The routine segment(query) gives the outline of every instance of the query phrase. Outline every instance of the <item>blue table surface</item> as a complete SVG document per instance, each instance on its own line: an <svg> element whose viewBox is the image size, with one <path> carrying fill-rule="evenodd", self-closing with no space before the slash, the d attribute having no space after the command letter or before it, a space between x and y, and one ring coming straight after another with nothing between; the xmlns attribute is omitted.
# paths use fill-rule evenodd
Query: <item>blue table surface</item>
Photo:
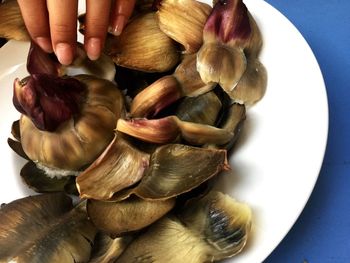
<svg viewBox="0 0 350 263"><path fill-rule="evenodd" d="M342 263L350 262L350 120L349 116L350 108L350 0L330 0L326 1L314 0L266 0L289 19L302 34L312 49L321 69L325 81L329 105L329 131L328 142L324 160L316 186L303 212L289 233L264 263L293 263Z"/></svg>

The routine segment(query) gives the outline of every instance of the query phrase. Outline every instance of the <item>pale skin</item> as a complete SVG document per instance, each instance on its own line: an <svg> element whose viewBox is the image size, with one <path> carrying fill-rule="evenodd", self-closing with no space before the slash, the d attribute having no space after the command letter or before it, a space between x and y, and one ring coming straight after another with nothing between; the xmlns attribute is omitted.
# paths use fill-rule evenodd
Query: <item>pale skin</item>
<svg viewBox="0 0 350 263"><path fill-rule="evenodd" d="M47 52L54 52L61 64L67 65L71 64L74 58L77 42L77 20L78 0L18 0L22 15L28 31L31 37L41 48ZM84 38L84 47L88 56L92 60L98 59L104 46L107 30L115 35L119 35L122 31L133 10L136 0L86 0L86 28Z"/></svg>

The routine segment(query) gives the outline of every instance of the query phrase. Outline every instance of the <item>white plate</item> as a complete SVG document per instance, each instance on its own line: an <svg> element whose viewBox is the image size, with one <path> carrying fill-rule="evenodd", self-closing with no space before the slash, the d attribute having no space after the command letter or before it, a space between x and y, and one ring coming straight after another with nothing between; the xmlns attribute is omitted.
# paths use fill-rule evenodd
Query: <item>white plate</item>
<svg viewBox="0 0 350 263"><path fill-rule="evenodd" d="M248 111L244 131L234 154L230 159L232 171L221 177L218 187L239 200L249 203L254 213L253 233L245 250L238 256L226 262L253 263L262 262L280 242L295 222L305 205L315 185L323 159L326 144L328 128L328 108L324 82L317 62L307 43L293 25L279 12L262 0L246 0L245 2L261 28L265 43L261 58L268 71L268 90L262 101ZM1 167L0 186L0 203L4 203L33 193L24 186L19 178L19 171L24 162L11 151L6 142L12 122L17 119L19 115L12 106L12 84L15 77L21 78L26 76L25 64L28 47L27 43L9 42L0 51L0 140Z"/></svg>

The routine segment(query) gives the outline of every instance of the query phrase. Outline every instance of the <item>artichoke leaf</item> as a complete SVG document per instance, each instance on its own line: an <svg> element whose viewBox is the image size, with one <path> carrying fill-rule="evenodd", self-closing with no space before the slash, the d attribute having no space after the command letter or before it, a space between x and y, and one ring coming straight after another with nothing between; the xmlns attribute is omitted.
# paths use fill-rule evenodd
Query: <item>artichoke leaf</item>
<svg viewBox="0 0 350 263"><path fill-rule="evenodd" d="M115 262L117 263L136 262L167 262L171 263L186 262L196 263L213 262L236 255L244 248L249 234L251 222L251 210L246 204L240 203L222 193L213 191L199 200L193 201L193 203L185 206L183 212L177 216L173 215L168 215L151 225L149 229L135 239Z"/></svg>
<svg viewBox="0 0 350 263"><path fill-rule="evenodd" d="M20 141L14 140L10 138L9 137L7 141L8 143L8 144L13 151L23 158L27 160L30 160L26 153L24 151L22 145Z"/></svg>
<svg viewBox="0 0 350 263"><path fill-rule="evenodd" d="M96 235L94 242L93 249L92 247L91 259L90 257L89 263L109 263L114 262L115 259L117 259L127 246L132 240L132 236L125 236L118 238L113 239L109 236L100 232Z"/></svg>
<svg viewBox="0 0 350 263"><path fill-rule="evenodd" d="M206 149L178 144L168 144L160 147L152 154L149 169L139 184L135 188L132 193L144 199L158 200L162 200L177 196L183 193L188 192L219 173L224 170L229 170L229 165L227 161L226 150Z"/></svg>
<svg viewBox="0 0 350 263"><path fill-rule="evenodd" d="M229 150L233 147L234 144L238 139L242 129L244 122L246 118L246 108L244 104L234 103L229 107L229 108L226 113L221 123L220 122L220 127L225 130L232 131L234 135L229 142L226 143L221 145L219 144L207 144L202 147L209 148L219 148Z"/></svg>
<svg viewBox="0 0 350 263"><path fill-rule="evenodd" d="M131 136L147 142L163 144L172 143L180 137L190 144L195 145L202 145L207 143L224 144L230 141L234 135L232 131L217 128L213 126L179 120L178 116L172 115L158 119L130 119L132 120L119 119L117 123L117 130Z"/></svg>
<svg viewBox="0 0 350 263"><path fill-rule="evenodd" d="M71 198L61 193L54 194L45 194L28 197L14 201L4 206L0 210L0 262L36 263L75 262L88 262L90 255L92 242L96 234L96 230L92 223L87 219L84 202L73 208Z"/></svg>
<svg viewBox="0 0 350 263"><path fill-rule="evenodd" d="M11 133L14 138L19 141L21 140L20 133L20 120L17 120L13 122L11 126Z"/></svg>
<svg viewBox="0 0 350 263"><path fill-rule="evenodd" d="M143 152L135 148L120 136L116 135L112 141L104 151L90 166L77 177L77 187L81 198L91 198L99 200L106 200L112 197L114 193L119 191L134 184L140 180L144 174L145 169L148 167L149 161L149 154Z"/></svg>
<svg viewBox="0 0 350 263"><path fill-rule="evenodd" d="M257 59L253 60L248 60L247 67L245 72L235 88L229 94L234 100L247 105L251 105L261 100L266 92L267 84L267 72L263 64Z"/></svg>
<svg viewBox="0 0 350 263"><path fill-rule="evenodd" d="M87 209L89 217L98 229L114 238L139 230L153 223L162 217L174 207L175 203L175 198L162 201L154 200L144 200L135 196L131 196L130 198L119 202L107 202L95 200L88 200Z"/></svg>
<svg viewBox="0 0 350 263"><path fill-rule="evenodd" d="M113 60L117 65L146 72L165 72L174 68L180 59L180 52L177 51L176 43L159 29L155 16L155 12L150 12L152 13L141 14L133 18L126 26L120 36L115 36L109 35L106 40L105 51Z"/></svg>
<svg viewBox="0 0 350 263"><path fill-rule="evenodd" d="M216 94L212 91L203 94L196 97L187 97L182 101L178 107L175 115L183 121L191 122L209 125L215 125L218 115L222 107L222 103Z"/></svg>
<svg viewBox="0 0 350 263"><path fill-rule="evenodd" d="M201 45L203 40L202 36L205 23L212 9L210 5L194 0L184 0L180 1L176 0L164 0L159 4L159 8L156 15L160 29L166 34L177 42L183 45L186 53L193 53L197 52Z"/></svg>
<svg viewBox="0 0 350 263"><path fill-rule="evenodd" d="M28 187L39 193L58 192L65 191L65 186L71 182L71 176L66 176L58 178L59 177L49 177L45 172L45 171L37 167L37 166L34 162L30 161L22 167L20 174L21 177Z"/></svg>
<svg viewBox="0 0 350 263"><path fill-rule="evenodd" d="M225 258L234 256L242 250L246 244L251 227L252 219L252 213L250 208L247 204L239 202L228 195L216 191L212 191L198 200L192 200L186 204L182 212L178 216L182 223L185 225L195 233L199 234L207 243L207 253L211 255L214 261L221 260Z"/></svg>

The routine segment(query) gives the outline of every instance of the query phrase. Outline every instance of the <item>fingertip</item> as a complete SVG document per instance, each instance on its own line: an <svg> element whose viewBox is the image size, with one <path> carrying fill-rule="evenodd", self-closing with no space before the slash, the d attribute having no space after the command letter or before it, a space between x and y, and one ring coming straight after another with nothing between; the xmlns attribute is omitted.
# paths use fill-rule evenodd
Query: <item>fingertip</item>
<svg viewBox="0 0 350 263"><path fill-rule="evenodd" d="M64 65L68 65L72 63L74 58L74 51L73 46L67 43L59 43L55 45L55 53L60 63Z"/></svg>
<svg viewBox="0 0 350 263"><path fill-rule="evenodd" d="M109 32L116 36L119 36L122 32L124 28L127 21L127 18L123 15L118 15L115 19L112 25L111 32Z"/></svg>
<svg viewBox="0 0 350 263"><path fill-rule="evenodd" d="M102 48L102 40L96 37L92 37L88 39L85 45L85 48L88 56L90 60L96 60L100 57Z"/></svg>
<svg viewBox="0 0 350 263"><path fill-rule="evenodd" d="M45 37L36 37L35 40L35 42L39 45L41 49L48 53L52 53L53 52L52 43L51 45L51 40L49 38Z"/></svg>

